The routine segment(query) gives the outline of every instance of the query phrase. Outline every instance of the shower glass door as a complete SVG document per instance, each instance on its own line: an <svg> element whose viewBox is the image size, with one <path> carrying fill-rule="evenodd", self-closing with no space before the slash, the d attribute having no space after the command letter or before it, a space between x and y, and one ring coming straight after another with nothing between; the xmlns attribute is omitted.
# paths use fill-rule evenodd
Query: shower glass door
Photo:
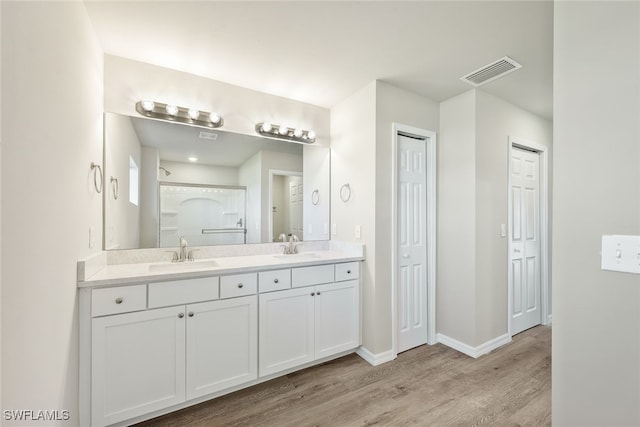
<svg viewBox="0 0 640 427"><path fill-rule="evenodd" d="M175 247L180 237L184 236L190 246L201 246L239 244L246 244L246 187L213 186L209 185L160 183L159 192L159 239L160 247Z"/></svg>

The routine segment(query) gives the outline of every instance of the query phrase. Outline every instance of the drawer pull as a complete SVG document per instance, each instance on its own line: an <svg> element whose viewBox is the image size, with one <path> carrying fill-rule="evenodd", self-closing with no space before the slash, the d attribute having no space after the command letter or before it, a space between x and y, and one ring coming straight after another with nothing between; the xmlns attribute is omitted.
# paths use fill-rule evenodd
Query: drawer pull
<svg viewBox="0 0 640 427"><path fill-rule="evenodd" d="M241 283L240 283L236 286L239 288L243 288L244 285Z"/></svg>
<svg viewBox="0 0 640 427"><path fill-rule="evenodd" d="M184 317L184 313L179 313L178 316L178 318L183 318Z"/></svg>
<svg viewBox="0 0 640 427"><path fill-rule="evenodd" d="M347 274L351 274L351 270L347 270Z"/></svg>
<svg viewBox="0 0 640 427"><path fill-rule="evenodd" d="M194 312L189 312L188 315L190 317L194 317Z"/></svg>
<svg viewBox="0 0 640 427"><path fill-rule="evenodd" d="M275 278L277 279L274 279L274 283L277 283L275 284L279 283L279 279Z"/></svg>
<svg viewBox="0 0 640 427"><path fill-rule="evenodd" d="M123 298L117 298L115 301L116 304L121 304L123 302Z"/></svg>
<svg viewBox="0 0 640 427"><path fill-rule="evenodd" d="M317 293L318 297L321 293L319 290Z"/></svg>
<svg viewBox="0 0 640 427"><path fill-rule="evenodd" d="M314 296L315 296L315 292L313 292L309 295Z"/></svg>

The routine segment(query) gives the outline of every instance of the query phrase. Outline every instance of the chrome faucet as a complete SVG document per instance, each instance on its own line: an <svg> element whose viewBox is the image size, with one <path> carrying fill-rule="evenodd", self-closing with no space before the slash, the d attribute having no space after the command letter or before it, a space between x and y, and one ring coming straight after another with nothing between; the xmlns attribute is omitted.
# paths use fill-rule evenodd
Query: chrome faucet
<svg viewBox="0 0 640 427"><path fill-rule="evenodd" d="M181 236L179 240L179 246L180 246L178 262L183 262L187 260L187 247L188 245L186 240L184 236Z"/></svg>
<svg viewBox="0 0 640 427"><path fill-rule="evenodd" d="M298 253L298 245L302 245L299 243L299 239L295 234L291 234L289 238L288 246L286 245L280 245L284 247L283 253L286 254L294 254Z"/></svg>

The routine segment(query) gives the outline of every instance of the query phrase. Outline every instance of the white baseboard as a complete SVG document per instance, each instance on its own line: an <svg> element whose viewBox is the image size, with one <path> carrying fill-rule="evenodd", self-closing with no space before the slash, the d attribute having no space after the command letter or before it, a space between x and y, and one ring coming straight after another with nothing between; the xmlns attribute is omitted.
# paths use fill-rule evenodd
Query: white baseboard
<svg viewBox="0 0 640 427"><path fill-rule="evenodd" d="M392 350L385 351L385 352L376 354L361 346L356 350L356 354L357 354L371 365L376 366L393 360L397 357Z"/></svg>
<svg viewBox="0 0 640 427"><path fill-rule="evenodd" d="M495 349L511 342L511 337L507 334L505 334L482 344L476 347L473 347L461 342L442 334L438 333L437 336L437 340L441 343L473 358L477 358L490 352Z"/></svg>

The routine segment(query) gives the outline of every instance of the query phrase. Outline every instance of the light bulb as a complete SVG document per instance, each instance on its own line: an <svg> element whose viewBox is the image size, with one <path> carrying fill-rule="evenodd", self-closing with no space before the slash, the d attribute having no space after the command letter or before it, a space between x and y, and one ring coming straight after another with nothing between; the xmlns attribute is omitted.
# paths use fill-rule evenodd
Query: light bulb
<svg viewBox="0 0 640 427"><path fill-rule="evenodd" d="M199 159L196 157L188 157L188 160L192 162L195 162Z"/></svg>
<svg viewBox="0 0 640 427"><path fill-rule="evenodd" d="M294 131L293 136L298 138L302 137L303 133L303 130L299 128L296 128Z"/></svg>
<svg viewBox="0 0 640 427"><path fill-rule="evenodd" d="M172 116L176 116L178 112L178 107L175 105L168 104L165 109L166 109L167 114L171 115Z"/></svg>
<svg viewBox="0 0 640 427"><path fill-rule="evenodd" d="M196 109L189 109L188 112L189 117L193 120L198 120L200 113L200 111Z"/></svg>
<svg viewBox="0 0 640 427"><path fill-rule="evenodd" d="M287 126L280 126L278 132L279 134L284 136L288 135L288 133L289 131Z"/></svg>
<svg viewBox="0 0 640 427"><path fill-rule="evenodd" d="M268 133L272 131L272 125L269 123L263 123L261 127L263 132L267 132Z"/></svg>
<svg viewBox="0 0 640 427"><path fill-rule="evenodd" d="M213 124L217 124L220 122L221 118L217 113L213 112L209 114L209 119Z"/></svg>
<svg viewBox="0 0 640 427"><path fill-rule="evenodd" d="M149 100L142 100L141 103L142 109L145 111L150 112L154 109L155 105L155 104L153 101Z"/></svg>
<svg viewBox="0 0 640 427"><path fill-rule="evenodd" d="M308 131L307 134L307 138L310 139L315 139L316 137L316 133L313 131Z"/></svg>

